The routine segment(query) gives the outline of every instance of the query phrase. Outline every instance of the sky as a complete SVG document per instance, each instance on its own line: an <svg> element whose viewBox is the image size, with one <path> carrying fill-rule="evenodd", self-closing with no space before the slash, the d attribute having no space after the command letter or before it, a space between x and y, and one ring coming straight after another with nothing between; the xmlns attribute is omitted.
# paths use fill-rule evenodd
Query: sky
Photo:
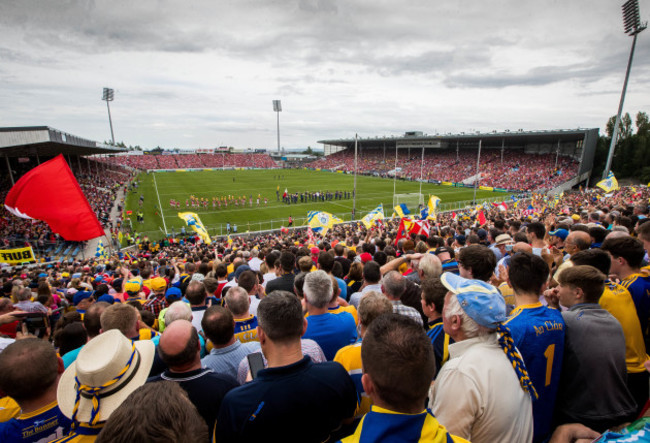
<svg viewBox="0 0 650 443"><path fill-rule="evenodd" d="M616 114L632 40L622 30L621 1L591 0L390 1L386 0L194 0L85 1L0 0L0 126L48 126L98 142L110 140L107 106L101 99L103 86L115 89L115 100L110 103L116 141L149 149L156 147L189 149L231 146L238 148L277 148L276 116L271 100L281 99L280 128L281 145L287 149L321 148L317 141L327 139L402 135L407 131L422 131L429 134L468 131L604 128L609 117ZM634 117L638 111L650 112L650 30L639 34L624 110ZM650 0L640 0L642 21L650 18Z"/></svg>

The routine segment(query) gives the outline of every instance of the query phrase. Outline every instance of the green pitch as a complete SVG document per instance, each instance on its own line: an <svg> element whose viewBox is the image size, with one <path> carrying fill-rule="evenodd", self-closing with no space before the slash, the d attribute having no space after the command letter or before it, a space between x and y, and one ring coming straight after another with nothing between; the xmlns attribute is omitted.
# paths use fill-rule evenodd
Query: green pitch
<svg viewBox="0 0 650 443"><path fill-rule="evenodd" d="M163 231L179 233L184 223L176 214L187 211L197 213L211 235L225 235L227 223L237 225L238 233L279 228L288 224L288 217L293 216L295 227L304 224L308 211L319 210L330 212L347 221L351 220L353 199L300 203L288 205L283 203L281 197L286 188L289 193L309 191L353 191L354 175L300 169L296 170L236 170L214 171L188 171L140 173L138 191L128 193L126 200L126 209L134 211L130 217L133 229L152 238L161 238ZM393 212L393 180L375 177L357 176L357 220L382 202L385 213L388 218ZM466 202L473 199L473 189L459 188L422 183L422 192L425 196L436 195L441 199L440 210L451 209L456 202ZM212 198L228 195L247 196L246 206L212 207ZM420 183L396 180L395 194L419 193ZM208 209L186 208L186 201L192 195L210 199ZM509 194L478 190L477 199L495 198L506 199ZM144 224L137 223L135 214L140 210L139 203L140 194L145 196L142 210L144 214ZM170 207L170 198L181 202L181 210ZM408 206L412 213L417 212L417 203ZM255 203L259 193L263 197L259 206ZM253 194L253 206L249 206L248 197ZM275 196L278 185L280 189L280 200ZM263 204L263 198L268 198L268 205Z"/></svg>

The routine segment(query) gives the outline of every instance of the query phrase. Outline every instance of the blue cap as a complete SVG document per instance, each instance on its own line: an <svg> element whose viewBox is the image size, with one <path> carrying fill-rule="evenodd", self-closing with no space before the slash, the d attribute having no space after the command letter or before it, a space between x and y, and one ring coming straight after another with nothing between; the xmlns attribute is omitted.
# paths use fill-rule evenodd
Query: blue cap
<svg viewBox="0 0 650 443"><path fill-rule="evenodd" d="M74 294L73 299L73 304L76 305L85 299L92 297L93 293L89 291L79 291Z"/></svg>
<svg viewBox="0 0 650 443"><path fill-rule="evenodd" d="M109 294L104 294L98 298L97 301L100 302L106 302L110 304L116 303L115 302L115 298Z"/></svg>
<svg viewBox="0 0 650 443"><path fill-rule="evenodd" d="M558 237L562 240L564 241L567 237L569 234L569 232L565 229L557 229L557 230L549 232L549 235Z"/></svg>
<svg viewBox="0 0 650 443"><path fill-rule="evenodd" d="M38 278L47 277L47 274L45 273L39 273L38 276Z"/></svg>
<svg viewBox="0 0 650 443"><path fill-rule="evenodd" d="M166 297L176 297L181 298L182 294L180 289L176 287L171 287L169 288L168 288L165 294Z"/></svg>
<svg viewBox="0 0 650 443"><path fill-rule="evenodd" d="M235 269L234 276L237 280L239 277L243 272L251 270L251 268L247 265L240 265L236 270Z"/></svg>
<svg viewBox="0 0 650 443"><path fill-rule="evenodd" d="M467 279L446 271L441 277L441 281L445 287L456 295L461 306L466 314L480 325L491 329L495 328L497 324L506 320L506 311L505 300L495 287L481 280Z"/></svg>

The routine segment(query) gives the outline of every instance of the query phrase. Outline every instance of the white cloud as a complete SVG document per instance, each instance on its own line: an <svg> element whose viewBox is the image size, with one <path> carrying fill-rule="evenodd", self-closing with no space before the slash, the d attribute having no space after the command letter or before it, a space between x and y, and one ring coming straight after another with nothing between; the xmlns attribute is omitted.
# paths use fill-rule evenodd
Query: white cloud
<svg viewBox="0 0 650 443"><path fill-rule="evenodd" d="M287 148L315 146L317 140L362 135L399 134L408 130L422 130L429 133L514 128L539 129L548 128L601 127L616 111L631 39L623 34L618 3L582 0L573 2L496 0L491 2L453 1L428 2L303 0L243 0L178 2L169 0L117 1L72 1L6 0L0 4L0 25L4 29L0 49L0 119L7 125L48 125L91 139L106 140L110 137L105 104L100 101L102 86L115 88L115 101L111 103L116 138L133 145L192 148L228 145L239 147L275 147L275 117L270 102L281 98L284 112L280 115L282 143ZM632 113L649 109L650 37L640 34L625 109ZM642 3L642 15L650 7Z"/></svg>

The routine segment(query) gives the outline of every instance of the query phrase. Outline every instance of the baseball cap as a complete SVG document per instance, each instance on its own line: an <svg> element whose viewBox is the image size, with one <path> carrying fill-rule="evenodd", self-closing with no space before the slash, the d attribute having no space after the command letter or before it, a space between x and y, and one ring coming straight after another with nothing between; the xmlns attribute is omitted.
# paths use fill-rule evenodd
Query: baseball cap
<svg viewBox="0 0 650 443"><path fill-rule="evenodd" d="M477 232L479 239L484 240L487 238L487 231L484 229L479 229Z"/></svg>
<svg viewBox="0 0 650 443"><path fill-rule="evenodd" d="M111 304L115 303L115 298L111 295L108 294L104 294L98 298L97 301L98 302L105 302Z"/></svg>
<svg viewBox="0 0 650 443"><path fill-rule="evenodd" d="M557 230L549 232L549 235L558 237L562 240L564 241L568 235L569 234L567 230L565 229L557 229Z"/></svg>
<svg viewBox="0 0 650 443"><path fill-rule="evenodd" d="M150 283L150 285L151 289L155 292L163 291L166 287L167 285L165 280L161 277L157 277L153 279L152 279Z"/></svg>
<svg viewBox="0 0 650 443"><path fill-rule="evenodd" d="M62 272L61 275L62 278L65 278L70 277L70 273L68 272Z"/></svg>
<svg viewBox="0 0 650 443"><path fill-rule="evenodd" d="M251 270L251 268L247 265L241 265L235 270L234 275L234 276L237 280L239 277L243 272Z"/></svg>
<svg viewBox="0 0 650 443"><path fill-rule="evenodd" d="M371 254L367 252L360 254L360 258L361 262L365 264L367 262L372 261L373 258Z"/></svg>
<svg viewBox="0 0 650 443"><path fill-rule="evenodd" d="M313 254L316 255L320 253L320 249L317 247L312 247L310 251L312 255Z"/></svg>
<svg viewBox="0 0 650 443"><path fill-rule="evenodd" d="M125 284L124 285L124 291L127 292L131 293L135 293L139 292L142 286L142 282L140 278L132 278L134 279L127 280Z"/></svg>
<svg viewBox="0 0 650 443"><path fill-rule="evenodd" d="M506 320L506 312L505 301L497 289L493 286L481 280L469 279L464 278L449 272L444 272L441 277L441 281L445 287L456 295L461 306L465 313L477 323L482 326L493 329L497 324Z"/></svg>
<svg viewBox="0 0 650 443"><path fill-rule="evenodd" d="M80 302L93 296L93 293L89 291L79 291L74 294L73 299L73 304L76 305L80 303Z"/></svg>
<svg viewBox="0 0 650 443"><path fill-rule="evenodd" d="M175 287L169 287L165 293L166 298L167 297L176 297L181 298L182 294L181 290L179 288Z"/></svg>
<svg viewBox="0 0 650 443"><path fill-rule="evenodd" d="M570 217L575 221L579 221L580 220L580 216L578 214L574 214Z"/></svg>

